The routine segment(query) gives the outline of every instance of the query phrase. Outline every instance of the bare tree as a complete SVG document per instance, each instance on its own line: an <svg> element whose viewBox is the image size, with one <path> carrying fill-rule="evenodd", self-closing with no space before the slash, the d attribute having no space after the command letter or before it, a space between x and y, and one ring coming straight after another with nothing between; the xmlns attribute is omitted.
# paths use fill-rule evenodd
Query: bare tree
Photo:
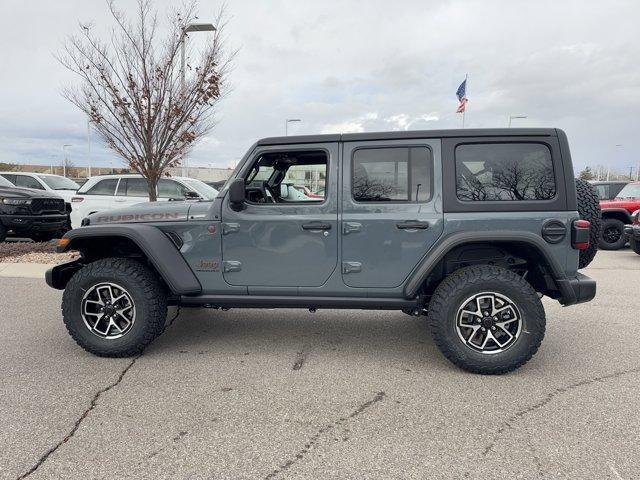
<svg viewBox="0 0 640 480"><path fill-rule="evenodd" d="M213 128L215 107L224 89L233 53L228 53L223 40L224 10L220 10L214 21L215 31L209 38L204 49L189 70L183 87L181 80L180 63L180 50L187 26L197 19L194 1L168 15L168 35L160 40L158 15L150 0L138 0L135 21L129 21L112 0L107 3L114 23L107 42L96 37L89 26L80 25L81 34L68 37L58 58L64 66L78 75L81 80L80 84L63 90L63 95L87 115L93 126L107 144L125 161L129 168L139 173L147 180L149 200L156 201L156 185L167 168L178 166L193 147L195 143Z"/></svg>

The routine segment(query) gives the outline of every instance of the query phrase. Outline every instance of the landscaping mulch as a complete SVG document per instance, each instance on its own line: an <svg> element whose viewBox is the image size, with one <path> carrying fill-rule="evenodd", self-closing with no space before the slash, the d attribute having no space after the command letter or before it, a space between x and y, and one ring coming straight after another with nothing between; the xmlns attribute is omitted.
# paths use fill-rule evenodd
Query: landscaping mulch
<svg viewBox="0 0 640 480"><path fill-rule="evenodd" d="M0 262L11 263L32 263L57 264L77 256L77 252L56 253L57 240L53 240L49 242L13 241L7 241L0 243Z"/></svg>

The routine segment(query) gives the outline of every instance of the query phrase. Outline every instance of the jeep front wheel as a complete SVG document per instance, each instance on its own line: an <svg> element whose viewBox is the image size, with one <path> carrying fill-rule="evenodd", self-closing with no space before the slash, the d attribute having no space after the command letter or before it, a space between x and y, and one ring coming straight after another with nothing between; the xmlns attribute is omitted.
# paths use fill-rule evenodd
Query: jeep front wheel
<svg viewBox="0 0 640 480"><path fill-rule="evenodd" d="M64 291L62 305L64 323L74 340L86 350L96 355L110 357L126 357L138 354L163 331L167 313L166 293L160 283L147 266L137 260L118 258L107 258L88 264L73 275Z"/></svg>
<svg viewBox="0 0 640 480"><path fill-rule="evenodd" d="M502 374L513 370L523 365L536 353L544 337L546 320L542 303L532 286L520 276L506 269L488 265L462 268L444 279L433 294L428 309L428 321L436 344L440 350L451 362L468 371L483 374Z"/></svg>
<svg viewBox="0 0 640 480"><path fill-rule="evenodd" d="M605 250L618 250L624 247L626 241L626 237L624 233L624 224L622 221L615 218L607 218L603 220L599 242L599 248Z"/></svg>

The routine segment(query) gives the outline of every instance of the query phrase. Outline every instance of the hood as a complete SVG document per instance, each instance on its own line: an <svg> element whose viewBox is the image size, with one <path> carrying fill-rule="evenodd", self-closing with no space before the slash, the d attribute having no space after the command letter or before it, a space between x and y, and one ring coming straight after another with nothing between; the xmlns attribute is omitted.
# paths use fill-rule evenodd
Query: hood
<svg viewBox="0 0 640 480"><path fill-rule="evenodd" d="M191 204L187 202L166 202L149 202L137 204L126 208L104 211L87 216L91 225L121 223L150 223L165 222L186 221Z"/></svg>
<svg viewBox="0 0 640 480"><path fill-rule="evenodd" d="M53 198L60 199L61 197L54 193L42 190L19 187L0 187L0 197L23 198Z"/></svg>

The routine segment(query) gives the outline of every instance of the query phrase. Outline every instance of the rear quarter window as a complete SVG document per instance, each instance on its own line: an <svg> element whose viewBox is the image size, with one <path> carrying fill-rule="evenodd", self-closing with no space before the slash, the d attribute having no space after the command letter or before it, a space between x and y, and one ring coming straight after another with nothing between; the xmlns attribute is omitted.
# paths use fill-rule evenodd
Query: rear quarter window
<svg viewBox="0 0 640 480"><path fill-rule="evenodd" d="M482 144L461 144L455 148L456 194L459 200L467 202L496 201L518 201L551 200L556 196L556 184L551 152L545 144L539 143L486 143Z"/></svg>

